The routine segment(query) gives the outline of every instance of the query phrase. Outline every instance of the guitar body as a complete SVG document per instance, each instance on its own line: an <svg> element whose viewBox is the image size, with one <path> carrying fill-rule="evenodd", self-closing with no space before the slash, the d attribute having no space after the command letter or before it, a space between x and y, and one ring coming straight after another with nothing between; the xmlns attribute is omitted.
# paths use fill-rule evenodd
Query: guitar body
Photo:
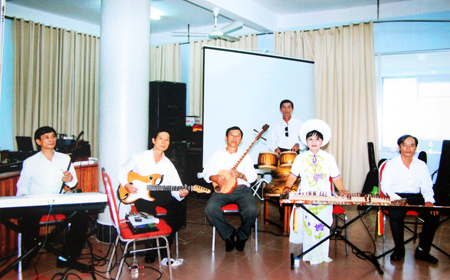
<svg viewBox="0 0 450 280"><path fill-rule="evenodd" d="M138 192L133 194L128 192L121 184L118 190L119 199L124 203L128 204L133 202L140 198L150 201L154 201L155 199L151 197L150 192L145 188L138 188ZM155 181L163 177L159 174L153 174L149 176L142 176L134 172L128 172L128 182L131 183L137 181L148 184L154 185Z"/></svg>
<svg viewBox="0 0 450 280"><path fill-rule="evenodd" d="M151 195L150 191L178 191L181 189L186 189L189 191L194 191L198 193L210 193L210 190L200 186L195 185L193 186L164 186L159 184L163 180L163 176L159 174L154 174L147 176L142 176L134 172L130 171L127 178L129 183L133 184L133 186L137 188L137 193L130 193L121 185L119 186L118 191L118 196L121 202L128 204L132 203L138 199L143 199L149 201L153 201L155 200Z"/></svg>
<svg viewBox="0 0 450 280"><path fill-rule="evenodd" d="M213 181L214 190L219 193L221 193L228 194L232 192L237 185L237 179L230 174L230 170L220 170L217 175L223 175L226 179L227 182L222 187L218 187L218 184L214 182Z"/></svg>

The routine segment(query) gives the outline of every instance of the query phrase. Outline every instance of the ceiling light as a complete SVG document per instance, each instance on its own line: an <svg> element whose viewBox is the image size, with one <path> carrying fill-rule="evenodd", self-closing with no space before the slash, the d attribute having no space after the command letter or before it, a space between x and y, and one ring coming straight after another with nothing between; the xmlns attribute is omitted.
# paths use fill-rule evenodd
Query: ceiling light
<svg viewBox="0 0 450 280"><path fill-rule="evenodd" d="M161 15L163 15L163 13L161 11L154 8L151 8L150 19L153 20L159 20L161 19Z"/></svg>

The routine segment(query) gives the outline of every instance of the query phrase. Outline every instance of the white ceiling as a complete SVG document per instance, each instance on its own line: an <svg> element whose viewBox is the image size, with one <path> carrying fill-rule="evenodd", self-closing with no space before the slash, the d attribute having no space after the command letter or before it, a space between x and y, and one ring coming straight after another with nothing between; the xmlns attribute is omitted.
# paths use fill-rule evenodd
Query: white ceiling
<svg viewBox="0 0 450 280"><path fill-rule="evenodd" d="M267 32L274 31L278 26L279 18L288 15L344 9L358 8L372 6L376 11L377 0L152 0L151 6L164 13L160 20L151 20L151 33L159 33L180 30L186 30L188 24L193 28L205 26L212 26L214 19L212 12L213 7L220 7L219 25L228 23L232 20L242 20L246 26L260 32ZM7 7L10 3L82 21L100 26L101 8L101 0L7 0ZM382 5L416 0L379 0Z"/></svg>

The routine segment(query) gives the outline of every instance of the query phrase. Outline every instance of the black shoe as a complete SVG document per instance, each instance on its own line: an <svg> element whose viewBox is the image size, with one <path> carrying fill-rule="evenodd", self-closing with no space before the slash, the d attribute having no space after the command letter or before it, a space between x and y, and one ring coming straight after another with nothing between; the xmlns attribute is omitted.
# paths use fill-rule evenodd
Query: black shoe
<svg viewBox="0 0 450 280"><path fill-rule="evenodd" d="M229 252L233 250L235 246L235 237L236 231L235 229L229 238L225 240L226 250L226 252Z"/></svg>
<svg viewBox="0 0 450 280"><path fill-rule="evenodd" d="M391 261L398 261L403 259L405 255L405 251L403 250L394 249L394 251L391 256Z"/></svg>
<svg viewBox="0 0 450 280"><path fill-rule="evenodd" d="M236 242L235 246L238 251L243 251L245 246L246 240L242 240L238 239Z"/></svg>
<svg viewBox="0 0 450 280"><path fill-rule="evenodd" d="M430 263L434 264L438 263L438 259L431 255L427 252L420 250L417 248L415 252L415 259L417 260L421 260Z"/></svg>
<svg viewBox="0 0 450 280"><path fill-rule="evenodd" d="M154 263L156 260L156 256L154 255L146 255L145 258L145 262L149 264Z"/></svg>
<svg viewBox="0 0 450 280"><path fill-rule="evenodd" d="M78 272L87 273L93 271L93 269L92 265L91 265L80 263L76 261L64 261L58 258L57 260L56 267L59 268L65 268L65 267L73 269L80 271Z"/></svg>

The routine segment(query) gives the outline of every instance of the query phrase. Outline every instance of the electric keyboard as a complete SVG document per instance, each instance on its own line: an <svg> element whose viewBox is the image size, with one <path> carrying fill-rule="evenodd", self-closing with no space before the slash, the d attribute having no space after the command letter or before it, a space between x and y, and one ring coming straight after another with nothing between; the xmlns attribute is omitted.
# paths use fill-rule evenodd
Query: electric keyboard
<svg viewBox="0 0 450 280"><path fill-rule="evenodd" d="M106 194L100 193L68 193L66 194L42 195L35 195L16 197L17 196L5 197L0 197L0 213L3 215L9 215L16 216L14 212L33 211L41 211L46 212L52 208L55 211L71 211L82 210L103 209L107 201L107 197Z"/></svg>

